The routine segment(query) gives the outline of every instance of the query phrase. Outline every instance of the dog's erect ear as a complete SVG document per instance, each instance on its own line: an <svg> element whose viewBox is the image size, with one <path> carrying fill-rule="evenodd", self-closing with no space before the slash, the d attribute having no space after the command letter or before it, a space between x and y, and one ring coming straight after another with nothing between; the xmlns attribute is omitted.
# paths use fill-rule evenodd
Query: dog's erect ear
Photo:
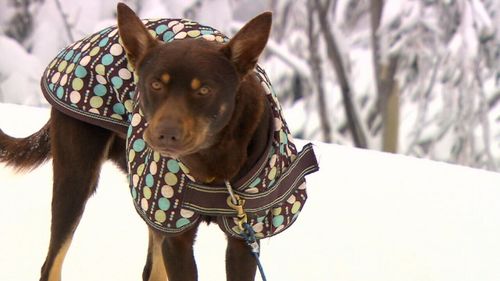
<svg viewBox="0 0 500 281"><path fill-rule="evenodd" d="M137 15L124 3L118 3L117 8L118 26L119 34L127 54L129 61L135 69L137 63L143 58L147 51L159 43L149 32Z"/></svg>
<svg viewBox="0 0 500 281"><path fill-rule="evenodd" d="M234 63L238 71L241 75L245 75L254 68L260 55L265 47L269 36L272 23L272 12L266 12L261 14L250 21L242 28L236 34L229 42L229 43L222 48L223 53Z"/></svg>

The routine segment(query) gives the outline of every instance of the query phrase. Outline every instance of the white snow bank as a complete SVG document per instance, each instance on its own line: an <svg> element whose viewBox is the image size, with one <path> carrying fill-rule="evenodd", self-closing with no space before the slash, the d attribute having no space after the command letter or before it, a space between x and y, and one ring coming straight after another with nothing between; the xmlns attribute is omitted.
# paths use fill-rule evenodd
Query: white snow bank
<svg viewBox="0 0 500 281"><path fill-rule="evenodd" d="M357 280L361 281L464 280L477 281L500 280L500 203L500 174L396 155L317 143L315 150L321 163L321 171L308 177L310 197L297 223L284 233L262 243L263 252L262 259L269 280ZM106 165L102 172L99 191L90 201L67 257L63 273L64 280L83 281L118 280L139 280L145 259L147 243L146 227L133 208L124 176L111 165ZM17 176L7 169L0 167L0 191L3 196L0 209L0 280L15 281L36 280L47 250L50 224L51 176L50 165L46 165L30 174ZM201 280L224 280L224 238L216 225L200 229L196 252ZM9 105L0 105L0 128L18 137L39 129L48 119L48 110Z"/></svg>
<svg viewBox="0 0 500 281"><path fill-rule="evenodd" d="M0 98L4 100L8 100L13 103L22 103L28 105L41 105L42 103L39 93L39 84L40 78L43 72L43 68L38 59L34 56L26 52L20 44L12 39L0 34L0 51L2 58L0 61Z"/></svg>

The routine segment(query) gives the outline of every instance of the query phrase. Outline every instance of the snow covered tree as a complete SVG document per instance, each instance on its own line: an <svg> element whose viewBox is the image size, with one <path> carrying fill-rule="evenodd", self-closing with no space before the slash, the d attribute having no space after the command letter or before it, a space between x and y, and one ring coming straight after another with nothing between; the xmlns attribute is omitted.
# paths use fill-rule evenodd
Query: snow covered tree
<svg viewBox="0 0 500 281"><path fill-rule="evenodd" d="M500 2L495 0L284 0L126 0L143 17L187 17L213 26L230 35L243 23L262 11L270 9L274 12L272 37L260 62L270 77L283 105L293 133L298 137L401 153L494 170L500 168L500 30ZM88 0L84 2L75 0L11 0L0 2L0 101L39 105L43 103L38 87L38 81L44 67L57 52L73 40L115 23L115 1Z"/></svg>

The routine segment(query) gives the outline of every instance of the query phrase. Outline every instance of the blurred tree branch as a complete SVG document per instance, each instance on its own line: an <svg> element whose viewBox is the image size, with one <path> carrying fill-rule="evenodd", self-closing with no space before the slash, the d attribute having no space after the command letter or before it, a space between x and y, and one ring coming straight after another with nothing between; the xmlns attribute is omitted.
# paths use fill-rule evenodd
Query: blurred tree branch
<svg viewBox="0 0 500 281"><path fill-rule="evenodd" d="M324 142L332 142L331 133L331 128L327 112L327 104L325 99L324 82L323 71L321 65L321 59L319 55L319 35L316 30L314 17L315 9L314 5L311 1L307 1L307 8L309 16L308 19L308 27L309 57L309 63L314 81L313 86L317 88L320 124Z"/></svg>
<svg viewBox="0 0 500 281"><path fill-rule="evenodd" d="M361 148L368 148L366 137L362 124L360 123L358 115L355 109L354 101L352 99L352 88L348 80L347 74L336 40L329 23L328 16L328 12L331 1L327 1L326 5L323 5L320 0L315 0L316 10L321 29L327 48L327 56L335 71L341 89L343 104L345 109L349 127L355 146Z"/></svg>
<svg viewBox="0 0 500 281"><path fill-rule="evenodd" d="M371 26L371 34L372 44L374 73L377 91L377 112L382 115L382 127L383 131L382 142L382 150L388 152L396 153L398 149L399 121L399 87L395 78L399 57L396 55L389 56L388 62L382 62L382 58L379 43L378 31L384 6L384 0L371 0L370 4Z"/></svg>
<svg viewBox="0 0 500 281"><path fill-rule="evenodd" d="M58 11L60 14L62 18L65 31L69 40L69 42L73 42L75 41L74 37L72 33L72 27L68 20L68 16L67 15L64 11L61 4L60 0L55 0L55 1Z"/></svg>

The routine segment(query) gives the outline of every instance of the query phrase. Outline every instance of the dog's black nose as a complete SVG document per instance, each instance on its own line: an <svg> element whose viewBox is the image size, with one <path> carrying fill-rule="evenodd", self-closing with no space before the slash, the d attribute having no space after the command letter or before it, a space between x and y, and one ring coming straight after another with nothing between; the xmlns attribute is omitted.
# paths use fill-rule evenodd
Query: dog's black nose
<svg viewBox="0 0 500 281"><path fill-rule="evenodd" d="M159 130L157 134L157 140L161 143L165 145L169 145L178 143L181 139L182 134L180 129L177 127L164 127Z"/></svg>

